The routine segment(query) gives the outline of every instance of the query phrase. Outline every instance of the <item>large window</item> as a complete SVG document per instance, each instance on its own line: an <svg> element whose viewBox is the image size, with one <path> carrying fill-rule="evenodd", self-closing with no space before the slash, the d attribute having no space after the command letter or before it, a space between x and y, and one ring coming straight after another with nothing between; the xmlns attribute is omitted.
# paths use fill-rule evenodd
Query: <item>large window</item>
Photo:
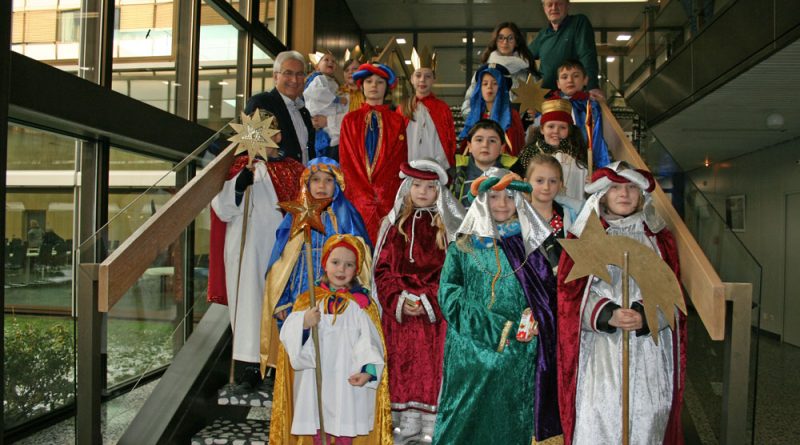
<svg viewBox="0 0 800 445"><path fill-rule="evenodd" d="M198 92L198 123L214 129L220 129L234 118L237 100L243 102L246 98L237 96L236 89L236 74L239 31L224 18L204 2L201 11L200 50L199 54L200 66Z"/></svg>
<svg viewBox="0 0 800 445"><path fill-rule="evenodd" d="M108 360L107 376L109 388L135 378L168 364L173 356L172 333L183 318L179 304L183 297L182 281L180 277L182 260L180 245L176 242L156 259L138 281L119 301L108 314L107 346ZM112 148L110 154L109 226L106 232L112 252L175 194L175 174L171 172L173 164L159 159Z"/></svg>
<svg viewBox="0 0 800 445"><path fill-rule="evenodd" d="M74 398L75 364L72 285L72 264L73 236L76 139L10 124L8 143L8 162L6 200L5 267L4 360L4 412L6 428L12 427L72 402Z"/></svg>

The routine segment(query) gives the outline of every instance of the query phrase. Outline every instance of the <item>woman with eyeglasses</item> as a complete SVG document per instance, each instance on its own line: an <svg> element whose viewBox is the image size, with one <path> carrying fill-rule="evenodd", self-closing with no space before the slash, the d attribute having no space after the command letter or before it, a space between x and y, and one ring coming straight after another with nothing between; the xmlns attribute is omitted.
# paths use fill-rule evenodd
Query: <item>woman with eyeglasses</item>
<svg viewBox="0 0 800 445"><path fill-rule="evenodd" d="M535 67L533 58L526 44L526 39L516 24L512 22L501 22L493 30L491 39L481 54L481 64L497 64L502 65L509 71L512 82L511 89L516 88L525 83L529 73L533 73L537 80L539 75ZM463 117L470 114L470 99L476 84L474 78L467 91L461 109ZM516 99L514 93L510 92L510 100Z"/></svg>

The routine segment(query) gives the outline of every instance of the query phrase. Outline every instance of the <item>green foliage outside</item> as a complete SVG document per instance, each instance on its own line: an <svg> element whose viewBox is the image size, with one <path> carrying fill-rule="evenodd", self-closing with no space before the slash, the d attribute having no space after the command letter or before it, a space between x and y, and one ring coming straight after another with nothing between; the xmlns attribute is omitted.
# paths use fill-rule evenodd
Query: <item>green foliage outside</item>
<svg viewBox="0 0 800 445"><path fill-rule="evenodd" d="M4 411L6 427L14 426L32 417L50 411L71 401L74 396L74 374L73 333L71 320L46 317L21 317L7 316L5 320L5 336Z"/></svg>

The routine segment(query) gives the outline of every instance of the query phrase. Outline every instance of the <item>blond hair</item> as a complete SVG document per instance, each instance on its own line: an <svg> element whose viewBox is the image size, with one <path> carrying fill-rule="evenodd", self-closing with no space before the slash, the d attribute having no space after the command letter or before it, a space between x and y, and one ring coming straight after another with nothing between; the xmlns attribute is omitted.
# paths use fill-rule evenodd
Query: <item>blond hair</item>
<svg viewBox="0 0 800 445"><path fill-rule="evenodd" d="M400 213L396 221L396 226L399 233L403 236L405 241L409 241L408 235L404 232L403 227L404 222L411 216L415 209L411 197L410 193L404 197ZM440 250L445 250L447 245L446 238L446 230L442 220L441 215L437 212L433 217L431 225L437 228L436 239L436 243Z"/></svg>
<svg viewBox="0 0 800 445"><path fill-rule="evenodd" d="M555 169L558 173L560 179L563 183L563 169L559 161L554 156L544 153L535 153L529 160L525 175L526 182L529 182L536 165L548 165Z"/></svg>

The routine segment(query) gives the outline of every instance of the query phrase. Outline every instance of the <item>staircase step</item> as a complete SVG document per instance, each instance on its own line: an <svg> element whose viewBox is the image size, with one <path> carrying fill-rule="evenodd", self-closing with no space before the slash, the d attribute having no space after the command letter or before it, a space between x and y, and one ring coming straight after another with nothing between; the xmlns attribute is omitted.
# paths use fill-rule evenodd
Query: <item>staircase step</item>
<svg viewBox="0 0 800 445"><path fill-rule="evenodd" d="M191 441L191 445L219 445L223 444L232 445L267 445L269 433L269 420L261 420L249 419L241 421L235 421L219 418L194 435Z"/></svg>
<svg viewBox="0 0 800 445"><path fill-rule="evenodd" d="M272 403L272 381L264 384L249 393L239 393L227 385L219 390L217 400L218 405L227 405L257 407L271 407Z"/></svg>

